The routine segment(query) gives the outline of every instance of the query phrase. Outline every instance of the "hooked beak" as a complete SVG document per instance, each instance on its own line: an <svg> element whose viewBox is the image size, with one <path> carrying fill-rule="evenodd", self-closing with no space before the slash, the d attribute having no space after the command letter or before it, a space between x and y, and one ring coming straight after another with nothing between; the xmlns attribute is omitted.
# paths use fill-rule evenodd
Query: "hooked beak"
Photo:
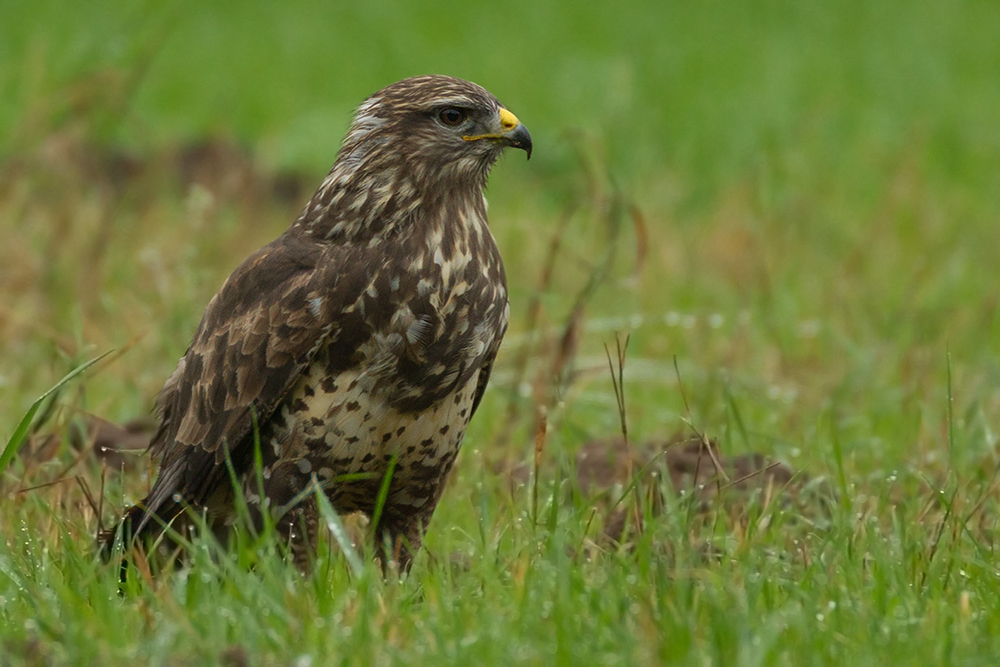
<svg viewBox="0 0 1000 667"><path fill-rule="evenodd" d="M513 113L504 108L500 108L499 113L502 132L495 134L487 134L467 136L462 136L465 141L474 141L482 139L491 139L497 141L505 146L523 149L527 154L528 159L530 159L532 150L532 142L530 134L527 129L517 118Z"/></svg>
<svg viewBox="0 0 1000 667"><path fill-rule="evenodd" d="M527 159L530 160L532 149L532 142L530 134L525 126L519 121L515 115L506 109L501 108L500 112L501 124L503 128L502 142L504 145L525 150L527 154Z"/></svg>

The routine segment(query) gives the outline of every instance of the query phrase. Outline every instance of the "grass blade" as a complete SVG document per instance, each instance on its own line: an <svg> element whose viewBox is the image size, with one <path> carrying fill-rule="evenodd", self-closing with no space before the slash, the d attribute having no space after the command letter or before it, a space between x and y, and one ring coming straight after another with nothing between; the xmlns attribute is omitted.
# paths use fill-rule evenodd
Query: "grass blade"
<svg viewBox="0 0 1000 667"><path fill-rule="evenodd" d="M313 484L316 500L320 515L325 522L328 529L338 544L352 571L357 576L361 577L364 567L363 561L356 550L338 514L329 501L319 484Z"/></svg>
<svg viewBox="0 0 1000 667"><path fill-rule="evenodd" d="M113 351L110 350L80 365L68 373L60 380L37 399L33 403L19 422L0 457L0 475L3 473L26 439L34 417L42 404L48 397Z"/></svg>

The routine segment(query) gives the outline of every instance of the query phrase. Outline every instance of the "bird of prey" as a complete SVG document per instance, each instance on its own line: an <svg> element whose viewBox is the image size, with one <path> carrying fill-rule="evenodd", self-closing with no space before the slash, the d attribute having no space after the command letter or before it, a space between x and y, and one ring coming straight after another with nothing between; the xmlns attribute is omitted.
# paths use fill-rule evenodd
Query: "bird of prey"
<svg viewBox="0 0 1000 667"><path fill-rule="evenodd" d="M184 525L190 510L202 514L215 535L226 536L235 520L238 492L257 513L268 512L294 549L316 538L315 481L337 511L373 514L383 494L374 536L381 562L408 568L438 501L469 422L479 405L510 316L504 267L488 224L484 190L490 170L507 146L532 151L530 132L490 92L473 83L445 75L411 77L374 93L358 107L331 171L294 223L279 237L250 256L231 274L207 308L191 344L157 398L159 425L149 449L163 460L149 496L126 512L119 530L102 535L107 554L117 535L147 543L170 525Z"/></svg>

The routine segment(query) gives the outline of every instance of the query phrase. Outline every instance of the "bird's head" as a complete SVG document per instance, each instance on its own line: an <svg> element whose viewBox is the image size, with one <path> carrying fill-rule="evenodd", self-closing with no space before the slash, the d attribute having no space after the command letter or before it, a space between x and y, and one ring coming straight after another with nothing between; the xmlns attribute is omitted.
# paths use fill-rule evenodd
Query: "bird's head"
<svg viewBox="0 0 1000 667"><path fill-rule="evenodd" d="M451 172L488 170L507 146L524 149L530 158L532 146L530 135L524 125L490 93L479 85L449 76L431 75L409 78L391 85L370 96L357 110L341 151L340 159L350 162L406 160L415 168L442 172L441 176L456 175Z"/></svg>
<svg viewBox="0 0 1000 667"><path fill-rule="evenodd" d="M317 196L335 228L360 222L369 227L420 207L427 207L450 197L481 197L490 169L507 147L523 149L530 159L532 147L531 137L524 125L490 93L479 85L450 76L430 75L409 78L393 84L373 94L358 107L333 168Z"/></svg>

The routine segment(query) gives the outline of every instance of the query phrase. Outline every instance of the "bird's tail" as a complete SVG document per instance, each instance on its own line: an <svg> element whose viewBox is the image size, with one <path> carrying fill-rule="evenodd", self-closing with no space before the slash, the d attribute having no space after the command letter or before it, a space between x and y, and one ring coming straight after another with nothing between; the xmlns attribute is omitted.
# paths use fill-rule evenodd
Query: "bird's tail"
<svg viewBox="0 0 1000 667"><path fill-rule="evenodd" d="M118 524L112 528L100 531L97 538L99 554L105 562L109 561L115 549L116 544L121 544L126 551L133 542L135 532L145 514L144 508L140 505L135 505L128 509Z"/></svg>
<svg viewBox="0 0 1000 667"><path fill-rule="evenodd" d="M97 538L97 548L102 561L108 563L116 552L116 547L120 546L122 557L120 564L120 582L125 583L128 566L128 552L138 536L136 532L147 512L142 505L135 505L128 509L119 523L111 529L100 531Z"/></svg>
<svg viewBox="0 0 1000 667"><path fill-rule="evenodd" d="M185 524L184 507L180 502L172 499L166 503L162 503L154 510L150 510L148 498L129 508L115 527L100 532L97 536L97 550L104 562L108 563L117 554L121 554L121 582L125 582L130 557L135 550L141 551L144 557L148 559L154 555L151 550L156 552L155 562L147 561L155 569L160 565L159 558L168 557L177 545L164 534L171 530L183 532Z"/></svg>
<svg viewBox="0 0 1000 667"><path fill-rule="evenodd" d="M145 501L129 508L116 526L110 529L102 531L98 534L97 543L98 552L103 562L110 562L116 553L121 553L120 578L123 583L126 579L129 558L134 548L146 551L163 533L170 520L176 519L181 512L179 503L171 503L169 510L160 509L151 513ZM169 514L166 520L161 517L165 514Z"/></svg>

